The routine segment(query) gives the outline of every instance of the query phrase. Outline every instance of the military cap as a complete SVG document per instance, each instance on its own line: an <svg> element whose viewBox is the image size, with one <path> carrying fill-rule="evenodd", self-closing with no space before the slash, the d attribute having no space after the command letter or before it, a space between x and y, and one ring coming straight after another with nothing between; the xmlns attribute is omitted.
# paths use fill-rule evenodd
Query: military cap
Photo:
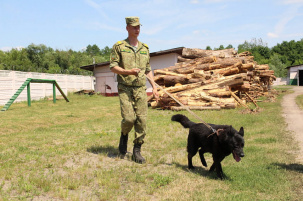
<svg viewBox="0 0 303 201"><path fill-rule="evenodd" d="M125 20L126 18L126 23L127 25L136 26L141 25L139 21L139 17L126 17Z"/></svg>

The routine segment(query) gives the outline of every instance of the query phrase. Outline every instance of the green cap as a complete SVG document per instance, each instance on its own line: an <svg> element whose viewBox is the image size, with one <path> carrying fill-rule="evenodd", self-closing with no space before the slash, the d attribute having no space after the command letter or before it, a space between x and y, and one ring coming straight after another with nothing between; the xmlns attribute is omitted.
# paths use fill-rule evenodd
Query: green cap
<svg viewBox="0 0 303 201"><path fill-rule="evenodd" d="M126 18L126 23L127 25L136 26L141 25L139 21L139 17L126 17L125 20Z"/></svg>

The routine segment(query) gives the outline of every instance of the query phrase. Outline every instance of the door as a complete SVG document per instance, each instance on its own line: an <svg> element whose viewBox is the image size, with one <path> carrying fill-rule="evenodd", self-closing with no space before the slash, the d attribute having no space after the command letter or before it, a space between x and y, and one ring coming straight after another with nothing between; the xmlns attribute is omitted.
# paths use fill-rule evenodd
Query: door
<svg viewBox="0 0 303 201"><path fill-rule="evenodd" d="M298 86L303 86L303 70L298 70Z"/></svg>

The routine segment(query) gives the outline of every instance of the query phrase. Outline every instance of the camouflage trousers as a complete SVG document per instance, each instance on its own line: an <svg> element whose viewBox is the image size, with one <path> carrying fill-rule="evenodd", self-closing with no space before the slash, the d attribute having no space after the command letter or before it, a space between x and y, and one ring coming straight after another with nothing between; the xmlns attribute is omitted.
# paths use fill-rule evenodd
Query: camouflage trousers
<svg viewBox="0 0 303 201"><path fill-rule="evenodd" d="M134 144L143 144L144 142L143 140L146 134L146 128L147 112L148 108L147 103L146 86L137 87L118 84L118 92L120 100L121 114L122 118L121 125L121 130L124 135L128 134L132 130L133 126L135 131L135 135Z"/></svg>

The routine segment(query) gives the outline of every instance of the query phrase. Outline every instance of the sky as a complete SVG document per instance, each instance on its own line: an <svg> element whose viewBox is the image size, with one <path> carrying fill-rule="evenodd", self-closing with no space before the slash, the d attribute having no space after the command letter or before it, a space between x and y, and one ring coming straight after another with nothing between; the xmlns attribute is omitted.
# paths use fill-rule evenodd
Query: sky
<svg viewBox="0 0 303 201"><path fill-rule="evenodd" d="M181 47L206 49L206 47L217 48L221 45L225 47L230 44L237 49L238 45L254 39L261 39L268 47L272 47L284 41L297 40L303 39L303 0L143 0L24 0L0 0L0 50L7 51L16 48L26 47L31 44L43 44L54 49L65 50L84 51L86 46L96 44L101 50L106 46L110 47L118 41L127 38L125 17L132 16L140 16L141 30L139 40L147 44L152 52Z"/></svg>

